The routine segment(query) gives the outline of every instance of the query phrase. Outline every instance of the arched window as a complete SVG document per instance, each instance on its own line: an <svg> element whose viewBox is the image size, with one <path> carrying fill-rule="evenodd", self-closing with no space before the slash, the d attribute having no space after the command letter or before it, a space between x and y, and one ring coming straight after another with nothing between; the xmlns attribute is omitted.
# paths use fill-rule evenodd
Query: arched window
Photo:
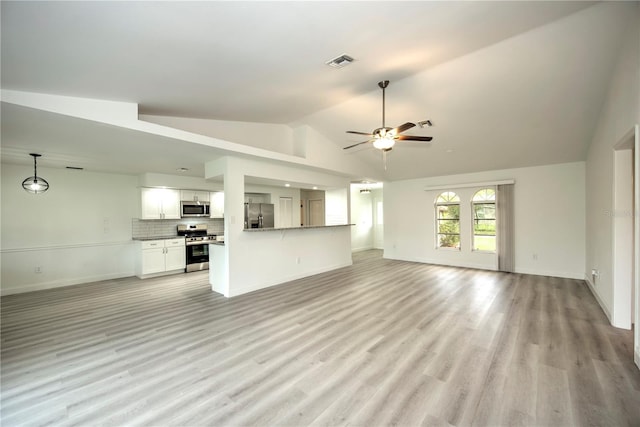
<svg viewBox="0 0 640 427"><path fill-rule="evenodd" d="M460 249L460 197L454 192L447 191L442 193L437 197L435 206L436 212L437 248L449 248Z"/></svg>
<svg viewBox="0 0 640 427"><path fill-rule="evenodd" d="M472 200L473 224L473 238L472 249L476 251L496 252L496 193L494 188L485 188L476 192Z"/></svg>

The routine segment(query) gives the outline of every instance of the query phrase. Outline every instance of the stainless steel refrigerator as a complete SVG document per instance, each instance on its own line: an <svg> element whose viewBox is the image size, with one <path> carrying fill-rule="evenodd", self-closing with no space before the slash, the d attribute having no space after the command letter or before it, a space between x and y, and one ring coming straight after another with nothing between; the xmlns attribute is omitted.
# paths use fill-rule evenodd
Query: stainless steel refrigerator
<svg viewBox="0 0 640 427"><path fill-rule="evenodd" d="M245 203L245 217L244 228L274 228L274 205L265 203Z"/></svg>

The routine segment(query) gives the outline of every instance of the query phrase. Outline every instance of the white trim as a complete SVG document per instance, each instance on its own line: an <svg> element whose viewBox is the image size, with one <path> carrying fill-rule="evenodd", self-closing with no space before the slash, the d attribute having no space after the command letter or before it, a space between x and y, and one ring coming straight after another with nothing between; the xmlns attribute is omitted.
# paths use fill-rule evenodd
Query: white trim
<svg viewBox="0 0 640 427"><path fill-rule="evenodd" d="M1 296L16 294L31 292L55 288L59 288L102 281L134 276L133 271L129 271L127 272L113 273L101 275L88 276L70 279L61 279L48 282L26 285L21 285L20 287L10 288L0 288L0 294Z"/></svg>
<svg viewBox="0 0 640 427"><path fill-rule="evenodd" d="M79 248L96 247L116 246L120 246L133 244L136 242L132 240L126 240L128 241L112 242L91 243L81 244L57 245L39 247L9 248L1 249L0 253L11 253L26 252L37 251L60 250L75 249Z"/></svg>
<svg viewBox="0 0 640 427"><path fill-rule="evenodd" d="M563 278L577 280L583 280L583 273L581 272L560 271L554 270L546 270L524 269L515 267L514 273L541 276L546 276L550 277Z"/></svg>
<svg viewBox="0 0 640 427"><path fill-rule="evenodd" d="M385 259L397 260L402 261L414 262L433 265L437 265L450 267L469 268L481 270L493 271L497 271L497 269L488 267L484 264L477 264L460 262L450 261L447 262L439 259L431 259L420 257L390 257L385 254L383 257Z"/></svg>
<svg viewBox="0 0 640 427"><path fill-rule="evenodd" d="M587 284L590 291L595 298L598 303L609 321L610 324L611 322L611 315L609 310L604 303L595 289L595 286L591 281L588 275L586 273L584 279Z"/></svg>
<svg viewBox="0 0 640 427"><path fill-rule="evenodd" d="M465 262L445 261L438 259L432 259L420 257L395 257L387 256L385 252L384 258L389 259L438 265L441 265L454 267L469 268L492 271L498 271L497 266L491 268L484 264L477 264ZM524 269L516 269L513 273L564 278L578 280L583 280L584 274L580 273L561 271L552 271Z"/></svg>
<svg viewBox="0 0 640 427"><path fill-rule="evenodd" d="M635 268L633 281L635 302L634 307L634 341L635 347L634 360L637 366L640 370L640 125L636 124L633 128L635 134L634 143L634 199L633 203L634 209L634 262Z"/></svg>
<svg viewBox="0 0 640 427"><path fill-rule="evenodd" d="M230 293L229 297L233 297L274 286L284 284L296 280L327 272L353 265L353 262L348 262L325 267L310 271L300 274L296 274L279 278L278 279L260 283L256 283L239 288L234 288L234 292Z"/></svg>
<svg viewBox="0 0 640 427"><path fill-rule="evenodd" d="M480 187L495 186L500 185L515 184L515 179L506 179L508 180L488 181L473 183L448 184L429 186L423 187L424 191L428 191L450 189L465 188Z"/></svg>
<svg viewBox="0 0 640 427"><path fill-rule="evenodd" d="M369 250L378 249L373 246L368 246L364 247L352 248L351 252L353 253L365 251Z"/></svg>
<svg viewBox="0 0 640 427"><path fill-rule="evenodd" d="M181 273L185 274L185 270L186 269L183 268L179 269L162 272L157 273L145 274L137 275L137 277L141 279L145 279L159 277L170 275L180 274Z"/></svg>

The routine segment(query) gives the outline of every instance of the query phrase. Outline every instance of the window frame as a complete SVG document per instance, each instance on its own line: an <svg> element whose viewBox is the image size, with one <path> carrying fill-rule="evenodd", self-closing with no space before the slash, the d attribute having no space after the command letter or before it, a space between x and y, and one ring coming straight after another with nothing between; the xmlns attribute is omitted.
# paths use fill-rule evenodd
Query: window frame
<svg viewBox="0 0 640 427"><path fill-rule="evenodd" d="M435 229L435 250L457 251L460 252L462 249L461 216L461 201L460 197L455 191L445 190L437 195L435 199L434 208L435 219L434 223ZM458 206L458 215L457 219L443 218L439 217L439 206ZM458 233L440 233L440 220L454 221L458 221ZM445 235L458 236L458 247L444 246L440 245L440 235ZM439 201L444 194L448 194L448 201Z"/></svg>
<svg viewBox="0 0 640 427"><path fill-rule="evenodd" d="M497 253L498 227L497 226L498 222L497 199L497 192L495 187L483 187L474 192L471 198L471 252L494 254ZM489 204L494 204L494 218L487 220L494 222L494 234L492 235L477 234L475 230L476 214L475 205L486 205ZM476 236L495 236L495 250L490 250L476 249ZM493 191L493 199L475 200L479 193L488 190Z"/></svg>

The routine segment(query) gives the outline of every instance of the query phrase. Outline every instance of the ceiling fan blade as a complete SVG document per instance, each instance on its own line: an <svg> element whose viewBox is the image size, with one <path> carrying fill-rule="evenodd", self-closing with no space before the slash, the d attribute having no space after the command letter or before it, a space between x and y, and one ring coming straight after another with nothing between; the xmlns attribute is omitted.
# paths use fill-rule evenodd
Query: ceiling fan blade
<svg viewBox="0 0 640 427"><path fill-rule="evenodd" d="M349 149L360 145L365 144L370 142L370 140L366 140L368 141L365 141L348 146L343 148L344 149Z"/></svg>
<svg viewBox="0 0 640 427"><path fill-rule="evenodd" d="M408 122L401 125L392 130L394 131L396 135L401 133L411 128L416 126L414 123Z"/></svg>
<svg viewBox="0 0 640 427"><path fill-rule="evenodd" d="M373 137L374 136L370 133L361 132L355 131L346 131L346 133L361 135Z"/></svg>
<svg viewBox="0 0 640 427"><path fill-rule="evenodd" d="M409 135L398 135L395 139L399 140L416 141L422 141L426 142L430 141L434 138L432 137L417 136Z"/></svg>

